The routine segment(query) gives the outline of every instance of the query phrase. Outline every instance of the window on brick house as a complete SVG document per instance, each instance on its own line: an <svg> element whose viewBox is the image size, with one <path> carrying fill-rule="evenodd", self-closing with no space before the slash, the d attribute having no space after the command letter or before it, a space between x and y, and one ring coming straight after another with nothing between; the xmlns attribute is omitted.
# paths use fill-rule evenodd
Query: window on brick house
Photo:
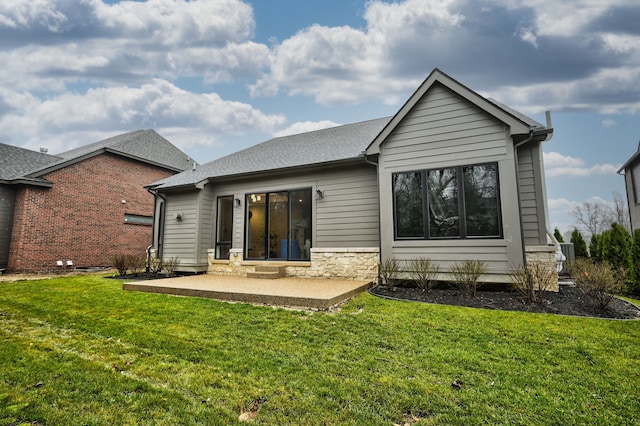
<svg viewBox="0 0 640 426"><path fill-rule="evenodd" d="M131 224L148 226L152 226L153 222L153 218L152 216L148 216L131 214L125 214L124 217L124 223Z"/></svg>

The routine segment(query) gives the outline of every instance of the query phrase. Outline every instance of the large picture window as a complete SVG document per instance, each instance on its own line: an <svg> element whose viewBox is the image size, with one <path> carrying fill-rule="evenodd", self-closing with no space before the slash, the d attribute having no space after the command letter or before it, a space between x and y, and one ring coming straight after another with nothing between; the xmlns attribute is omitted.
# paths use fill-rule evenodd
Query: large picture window
<svg viewBox="0 0 640 426"><path fill-rule="evenodd" d="M287 191L256 193L247 194L245 200L246 205L245 234L245 259L258 260L309 260L311 244L311 188Z"/></svg>
<svg viewBox="0 0 640 426"><path fill-rule="evenodd" d="M482 164L393 174L395 235L397 239L481 238L501 237L502 233L500 212L498 167L496 163Z"/></svg>

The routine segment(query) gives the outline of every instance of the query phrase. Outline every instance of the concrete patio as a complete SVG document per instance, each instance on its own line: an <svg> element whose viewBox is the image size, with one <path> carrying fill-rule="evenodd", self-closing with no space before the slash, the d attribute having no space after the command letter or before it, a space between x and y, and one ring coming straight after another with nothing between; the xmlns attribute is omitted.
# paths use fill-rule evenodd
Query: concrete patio
<svg viewBox="0 0 640 426"><path fill-rule="evenodd" d="M300 308L319 310L327 310L351 298L372 286L372 282L360 281L325 279L304 279L289 277L277 279L262 279L205 274L199 275L124 283L123 290L208 298L226 301Z"/></svg>

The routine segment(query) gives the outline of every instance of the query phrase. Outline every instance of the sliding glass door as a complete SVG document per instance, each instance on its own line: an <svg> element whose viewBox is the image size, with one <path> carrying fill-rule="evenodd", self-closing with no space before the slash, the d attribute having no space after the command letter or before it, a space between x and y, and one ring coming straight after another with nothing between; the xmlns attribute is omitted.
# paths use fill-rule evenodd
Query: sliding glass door
<svg viewBox="0 0 640 426"><path fill-rule="evenodd" d="M308 260L311 243L311 189L247 194L245 202L246 207L245 228L245 259L268 260Z"/></svg>

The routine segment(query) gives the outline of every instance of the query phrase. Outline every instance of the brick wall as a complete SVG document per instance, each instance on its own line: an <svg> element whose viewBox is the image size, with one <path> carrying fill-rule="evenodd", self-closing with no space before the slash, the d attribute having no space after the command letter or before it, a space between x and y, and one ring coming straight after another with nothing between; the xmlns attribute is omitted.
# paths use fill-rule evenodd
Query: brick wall
<svg viewBox="0 0 640 426"><path fill-rule="evenodd" d="M105 153L50 173L42 177L54 183L54 188L22 187L17 191L8 265L9 272L47 272L59 270L55 261L72 261L75 267L111 266L110 258L115 254L144 254L151 240L152 227L124 223L125 214L153 216L153 197L142 186L169 176L172 172L111 154Z"/></svg>

